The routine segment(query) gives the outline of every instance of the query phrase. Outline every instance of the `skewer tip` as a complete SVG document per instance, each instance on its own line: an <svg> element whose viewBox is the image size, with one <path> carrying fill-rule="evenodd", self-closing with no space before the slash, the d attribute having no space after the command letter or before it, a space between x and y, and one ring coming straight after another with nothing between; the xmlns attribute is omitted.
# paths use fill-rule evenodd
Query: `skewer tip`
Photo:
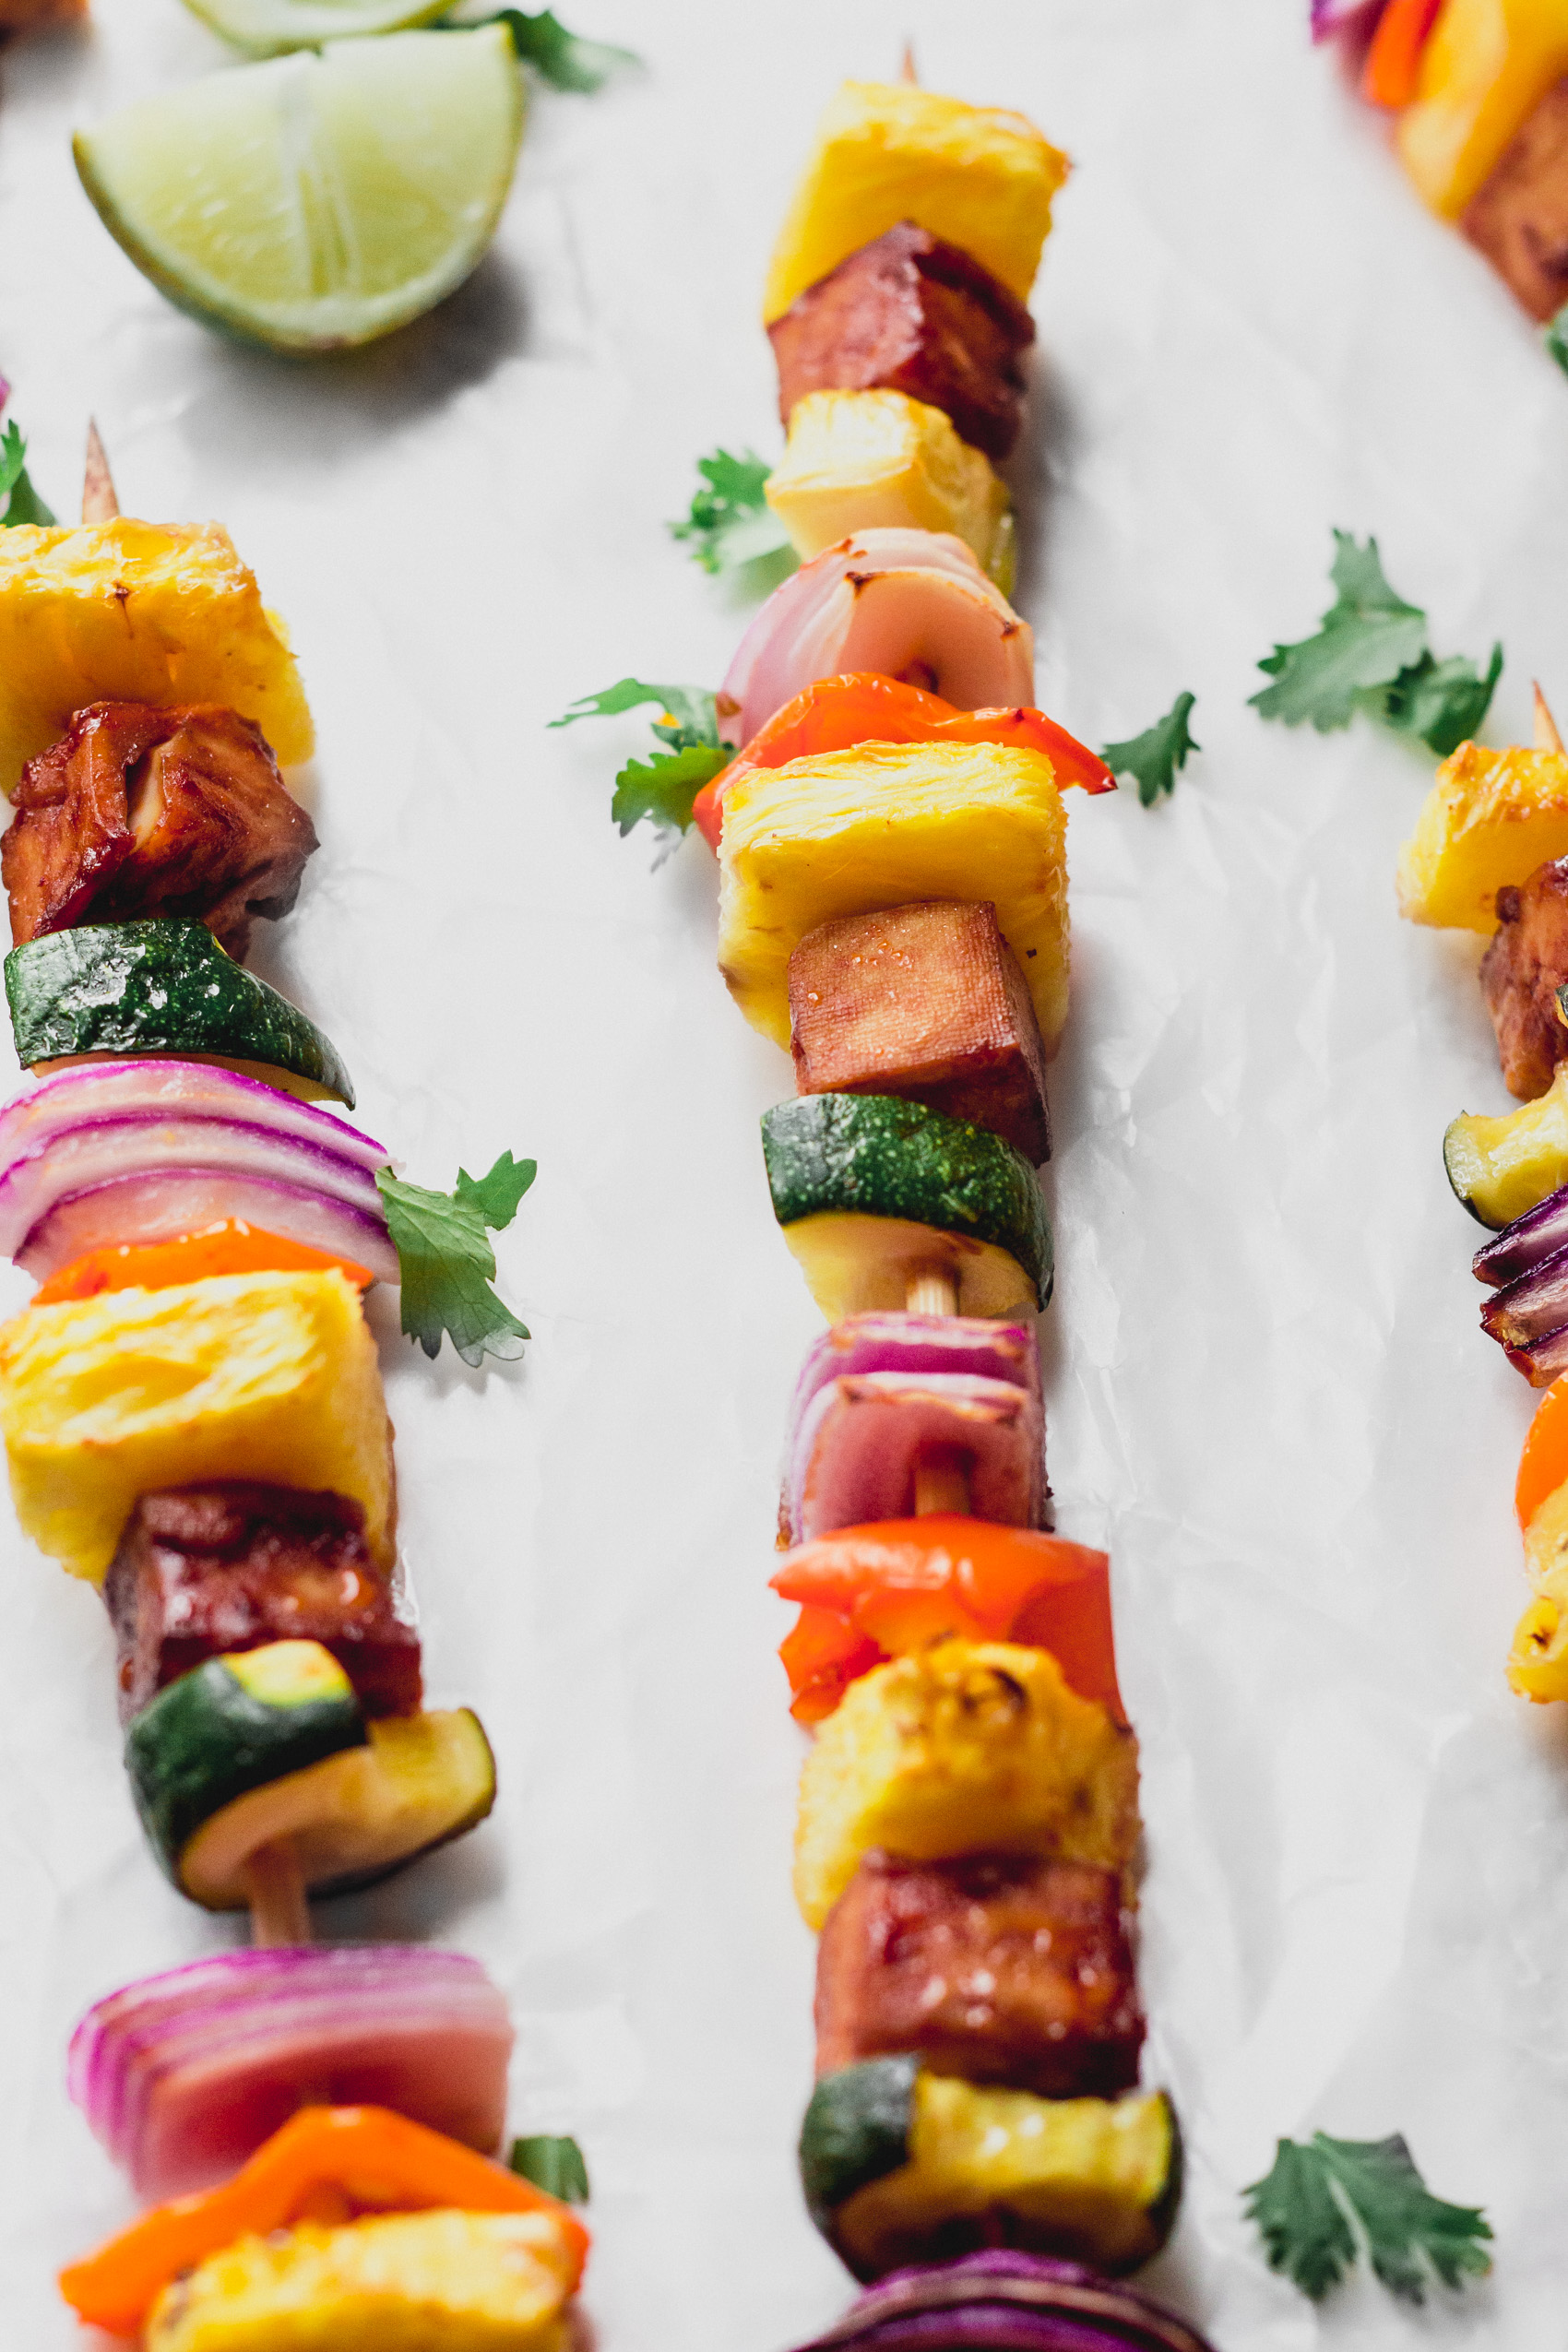
<svg viewBox="0 0 1568 2352"><path fill-rule="evenodd" d="M1551 711L1538 682L1533 682L1534 730L1535 747L1538 750L1561 754L1564 752L1564 745Z"/></svg>
<svg viewBox="0 0 1568 2352"><path fill-rule="evenodd" d="M900 78L903 83L918 87L919 77L912 41L906 38L903 52L900 71Z"/></svg>
<svg viewBox="0 0 1568 2352"><path fill-rule="evenodd" d="M94 419L89 419L81 516L84 525L99 524L119 517L121 510L106 454Z"/></svg>

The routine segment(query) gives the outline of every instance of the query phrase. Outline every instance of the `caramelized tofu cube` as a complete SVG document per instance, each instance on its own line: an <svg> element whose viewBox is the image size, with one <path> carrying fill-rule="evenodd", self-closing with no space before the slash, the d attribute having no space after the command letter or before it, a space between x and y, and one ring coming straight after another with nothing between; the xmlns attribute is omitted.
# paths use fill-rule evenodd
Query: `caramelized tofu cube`
<svg viewBox="0 0 1568 2352"><path fill-rule="evenodd" d="M144 1494L130 1515L106 1577L103 1593L118 1642L120 1716L129 1722L164 1685L212 1657L290 1639L319 1642L339 1658L368 1716L414 1713L422 1698L418 1628L399 1610L389 1576L366 1549L361 1504L341 1495L244 1480L229 1480Z"/></svg>
<svg viewBox="0 0 1568 2352"><path fill-rule="evenodd" d="M1559 1063L1568 1060L1568 1031L1559 1016L1555 991L1568 980L1568 858L1540 865L1524 885L1501 887L1496 899L1499 926L1480 964L1480 983L1496 1034L1503 1077L1510 1091L1522 1099L1533 1099L1548 1090Z"/></svg>
<svg viewBox="0 0 1568 2352"><path fill-rule="evenodd" d="M1000 1134L1037 1165L1051 1156L1044 1048L1027 981L988 902L925 901L826 921L800 940L788 967L792 1043L798 1093L865 1092L911 1099Z"/></svg>
<svg viewBox="0 0 1568 2352"><path fill-rule="evenodd" d="M1019 356L1034 339L1034 320L1016 297L968 254L906 220L852 254L804 292L768 328L779 373L781 419L787 428L794 404L815 390L893 390L946 412L961 438L994 459L1006 457L1017 438L1025 382Z"/></svg>
<svg viewBox="0 0 1568 2352"><path fill-rule="evenodd" d="M1462 232L1487 257L1528 314L1540 323L1550 319L1568 299L1568 77L1562 78L1540 101L1461 217Z"/></svg>
<svg viewBox="0 0 1568 2352"><path fill-rule="evenodd" d="M1118 1875L1086 1864L993 1854L916 1863L876 1851L865 1857L823 1927L814 2002L819 2076L877 2055L917 2052L931 2071L980 2083L1000 2083L1051 2097L1111 2097L1136 2084L1144 2030Z"/></svg>
<svg viewBox="0 0 1568 2352"><path fill-rule="evenodd" d="M294 904L303 866L318 843L311 819L288 792L267 743L255 724L218 704L170 708L105 702L77 712L65 736L25 767L15 795L17 815L0 845L0 874L9 896L13 944L78 924L155 916L199 917L231 955L242 959L248 950L253 917L279 917Z"/></svg>

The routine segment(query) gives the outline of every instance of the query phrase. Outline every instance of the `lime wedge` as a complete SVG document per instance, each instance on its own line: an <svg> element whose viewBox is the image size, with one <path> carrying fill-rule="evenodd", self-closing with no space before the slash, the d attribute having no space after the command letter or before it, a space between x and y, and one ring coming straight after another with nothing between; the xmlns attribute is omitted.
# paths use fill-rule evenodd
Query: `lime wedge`
<svg viewBox="0 0 1568 2352"><path fill-rule="evenodd" d="M187 6L222 37L255 57L268 57L304 48L317 47L337 38L385 34L423 25L448 12L454 0L186 0Z"/></svg>
<svg viewBox="0 0 1568 2352"><path fill-rule="evenodd" d="M137 266L176 304L244 337L282 350L310 352L365 343L415 318L454 290L473 270L492 238L510 187L524 124L524 81L508 29L498 23L466 31L405 32L237 67L132 106L74 140L77 172L102 220Z"/></svg>

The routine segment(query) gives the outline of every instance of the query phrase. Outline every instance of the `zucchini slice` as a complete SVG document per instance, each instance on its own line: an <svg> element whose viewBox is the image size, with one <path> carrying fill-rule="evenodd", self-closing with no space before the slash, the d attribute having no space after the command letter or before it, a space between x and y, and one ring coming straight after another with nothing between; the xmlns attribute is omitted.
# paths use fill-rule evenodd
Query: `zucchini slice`
<svg viewBox="0 0 1568 2352"><path fill-rule="evenodd" d="M202 1824L179 1857L178 1883L190 1897L210 1910L243 1909L249 1902L247 1863L259 1847L284 1838L291 1844L306 1886L318 1895L344 1894L376 1883L424 1853L466 1833L489 1814L496 1795L493 1754L477 1715L463 1709L373 1720L366 1727L369 1741L242 1795Z"/></svg>
<svg viewBox="0 0 1568 2352"><path fill-rule="evenodd" d="M834 1323L851 1312L903 1308L909 1277L934 1266L951 1269L958 1283L960 1313L996 1316L1047 1304L1052 1285L1052 1234L1033 1167L1001 1136L920 1103L893 1098L829 1092L796 1098L763 1115L764 1154L775 1213L821 1307Z"/></svg>
<svg viewBox="0 0 1568 2352"><path fill-rule="evenodd" d="M1151 2258L1170 2235L1181 2192L1181 2142L1173 2108L1163 2092L1116 2099L1047 2100L1028 2093L982 2087L931 2073L913 2056L871 2060L822 2078L808 2107L799 2144L802 2180L812 2217L858 2278L868 2281L903 2265L942 2261L998 2242L1081 2261L1114 2275Z"/></svg>
<svg viewBox="0 0 1568 2352"><path fill-rule="evenodd" d="M89 1053L140 1054L161 1051L233 1058L307 1080L352 1109L355 1098L349 1075L334 1047L302 1012L227 955L202 921L168 918L77 928L42 935L11 950L5 959L5 980L18 1059L24 1066Z"/></svg>
<svg viewBox="0 0 1568 2352"><path fill-rule="evenodd" d="M1544 1095L1499 1118L1463 1112L1451 1122L1443 1136L1443 1159L1449 1182L1457 1198L1480 1223L1496 1230L1512 1223L1568 1182L1568 1064L1563 1065Z"/></svg>

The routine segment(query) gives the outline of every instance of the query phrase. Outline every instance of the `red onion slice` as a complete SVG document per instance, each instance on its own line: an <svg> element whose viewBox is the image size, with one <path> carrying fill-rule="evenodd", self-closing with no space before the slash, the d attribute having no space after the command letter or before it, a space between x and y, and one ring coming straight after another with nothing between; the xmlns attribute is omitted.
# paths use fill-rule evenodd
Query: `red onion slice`
<svg viewBox="0 0 1568 2352"><path fill-rule="evenodd" d="M264 1082L219 1067L171 1057L142 1057L77 1064L41 1078L0 1110L0 1170L69 1128L127 1112L144 1111L184 1118L219 1118L254 1125L339 1154L372 1172L391 1163L384 1146L338 1117Z"/></svg>
<svg viewBox="0 0 1568 2352"><path fill-rule="evenodd" d="M388 1283L400 1280L399 1263L379 1206L374 1212L329 1198L306 1187L221 1170L173 1169L113 1179L60 1200L30 1229L16 1262L40 1282L91 1250L177 1239L232 1219L350 1260Z"/></svg>
<svg viewBox="0 0 1568 2352"><path fill-rule="evenodd" d="M70 2044L67 2087L95 2135L149 2200L184 2193L227 2176L303 2104L382 2104L489 2154L496 2149L504 2129L507 2065L514 2037L504 2000L479 1963L462 1954L395 1945L251 1949L215 1955L121 1990L87 2013Z"/></svg>
<svg viewBox="0 0 1568 2352"><path fill-rule="evenodd" d="M917 1374L960 1373L1013 1383L1038 1397L1041 1392L1038 1351L1033 1331L1025 1324L890 1311L873 1311L849 1316L820 1336L808 1350L795 1391L789 1422L792 1431L818 1388L837 1377L885 1371Z"/></svg>
<svg viewBox="0 0 1568 2352"><path fill-rule="evenodd" d="M1568 1246L1568 1186L1563 1186L1503 1228L1476 1253L1471 1265L1478 1279L1492 1287L1508 1284Z"/></svg>
<svg viewBox="0 0 1568 2352"><path fill-rule="evenodd" d="M1000 2249L946 2263L892 2273L859 2298L842 2320L799 2352L1212 2352L1205 2338L1182 2320L1123 2286L1103 2279L1080 2265Z"/></svg>
<svg viewBox="0 0 1568 2352"><path fill-rule="evenodd" d="M954 1448L966 1458L969 1485L968 1511L976 1517L1013 1526L1037 1526L1043 1484L1043 1420L1038 1397L1013 1383L954 1373L921 1375L894 1371L839 1377L816 1391L794 1431L786 1477L782 1518L790 1543L800 1544L847 1527L912 1515L918 1458L928 1447Z"/></svg>

